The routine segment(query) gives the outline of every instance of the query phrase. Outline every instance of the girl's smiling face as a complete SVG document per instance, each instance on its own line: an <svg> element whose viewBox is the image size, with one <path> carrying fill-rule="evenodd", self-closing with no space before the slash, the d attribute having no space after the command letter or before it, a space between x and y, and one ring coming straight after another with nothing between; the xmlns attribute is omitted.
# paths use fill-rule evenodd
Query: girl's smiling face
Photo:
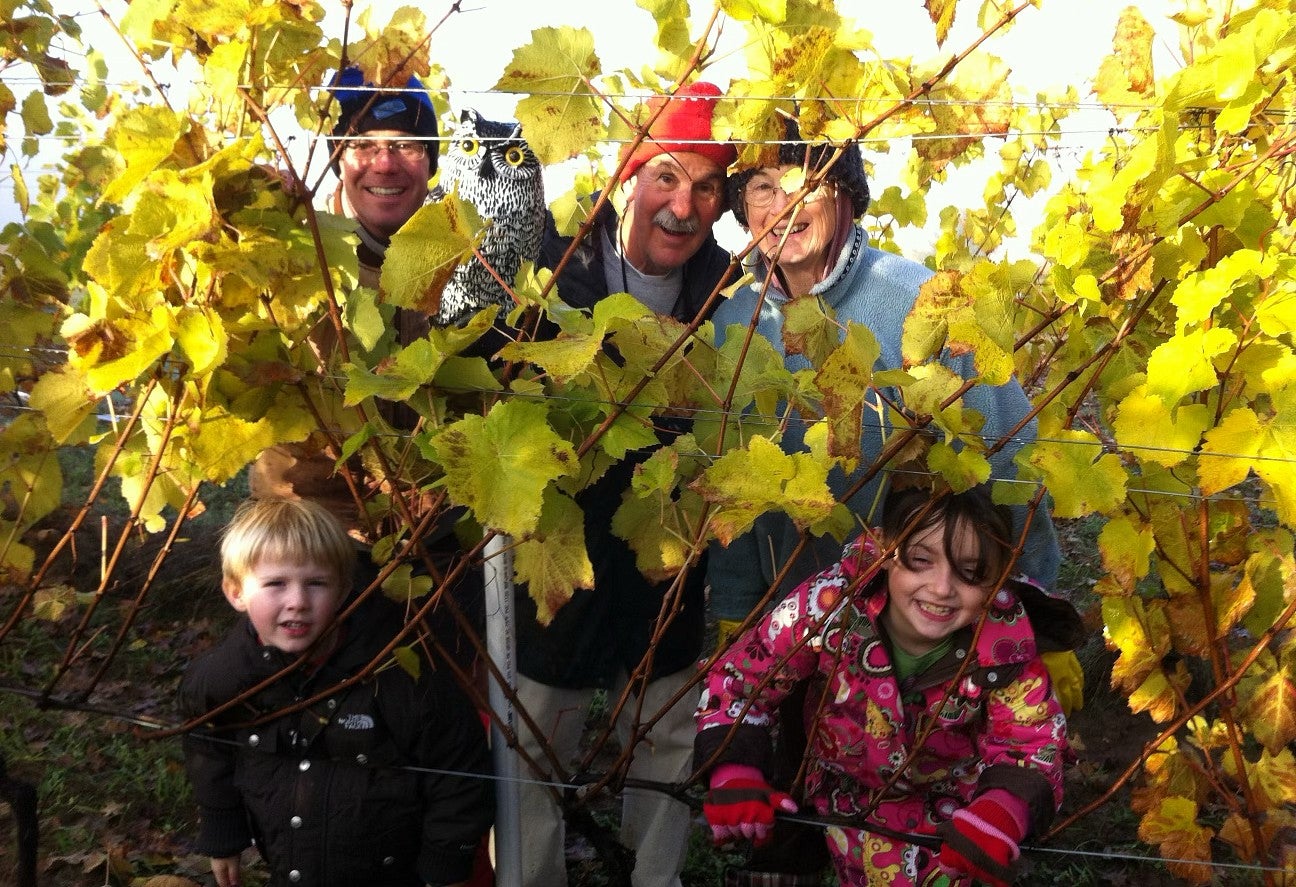
<svg viewBox="0 0 1296 887"><path fill-rule="evenodd" d="M996 576L987 576L976 533L962 521L950 538L947 552L944 521L923 530L902 544L886 562L888 601L881 618L892 642L911 655L924 655L956 631L973 623L979 618Z"/></svg>

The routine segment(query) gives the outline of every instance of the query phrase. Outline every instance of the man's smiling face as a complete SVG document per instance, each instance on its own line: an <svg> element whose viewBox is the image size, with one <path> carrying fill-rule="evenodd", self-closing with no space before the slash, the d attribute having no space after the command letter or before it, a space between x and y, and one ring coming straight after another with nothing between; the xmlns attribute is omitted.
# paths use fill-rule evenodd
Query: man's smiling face
<svg viewBox="0 0 1296 887"><path fill-rule="evenodd" d="M358 158L352 151L343 149L339 160L341 182L345 197L356 219L373 234L389 238L422 206L427 197L430 166L430 156L411 160L402 157L398 151L380 150L369 162ZM385 140L409 139L411 134L398 130L373 130L363 133L364 139Z"/></svg>

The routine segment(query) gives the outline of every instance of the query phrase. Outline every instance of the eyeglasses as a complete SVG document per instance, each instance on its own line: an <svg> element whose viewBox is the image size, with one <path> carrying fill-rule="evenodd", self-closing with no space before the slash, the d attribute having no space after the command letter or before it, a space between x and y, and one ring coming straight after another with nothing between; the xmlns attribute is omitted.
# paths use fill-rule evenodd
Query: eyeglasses
<svg viewBox="0 0 1296 887"><path fill-rule="evenodd" d="M755 209L761 209L771 205L776 195L781 195L786 200L789 196L788 192L780 185L765 179L753 179L744 186L740 192L747 207ZM823 182L804 196L802 203L812 203L830 194L832 186L828 182Z"/></svg>
<svg viewBox="0 0 1296 887"><path fill-rule="evenodd" d="M673 194L682 187L691 188L693 198L700 204L714 205L724 200L723 179L715 178L707 178L692 180L685 174L673 167L666 166L646 171L646 185L662 195Z"/></svg>
<svg viewBox="0 0 1296 887"><path fill-rule="evenodd" d="M354 159L363 163L370 163L377 159L380 152L392 152L404 160L413 161L424 159L428 152L428 145L423 141L405 140L351 139L346 142L345 150Z"/></svg>

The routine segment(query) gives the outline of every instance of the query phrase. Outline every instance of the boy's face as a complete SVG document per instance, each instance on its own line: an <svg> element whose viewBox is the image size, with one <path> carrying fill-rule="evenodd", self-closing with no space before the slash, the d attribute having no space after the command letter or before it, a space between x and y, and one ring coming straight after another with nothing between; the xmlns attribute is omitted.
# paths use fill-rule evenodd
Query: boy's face
<svg viewBox="0 0 1296 887"><path fill-rule="evenodd" d="M260 641L288 653L301 653L311 646L330 626L343 598L342 588L333 570L314 563L290 563L277 560L262 560L254 565L241 583L226 578L222 588L230 604L238 611L247 613Z"/></svg>
<svg viewBox="0 0 1296 887"><path fill-rule="evenodd" d="M980 616L991 585L970 583L960 578L960 573L975 575L979 553L978 542L970 527L963 525L954 535L951 547L958 564L951 563L944 546L944 523L939 523L911 539L906 549L907 564L896 553L885 562L889 600L881 618L893 642L911 655L924 655L956 631L975 622Z"/></svg>

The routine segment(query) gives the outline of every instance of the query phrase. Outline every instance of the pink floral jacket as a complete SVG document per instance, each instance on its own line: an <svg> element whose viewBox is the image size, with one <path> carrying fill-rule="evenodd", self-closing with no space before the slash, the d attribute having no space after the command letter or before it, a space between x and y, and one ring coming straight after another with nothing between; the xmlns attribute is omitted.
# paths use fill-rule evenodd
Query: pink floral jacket
<svg viewBox="0 0 1296 887"><path fill-rule="evenodd" d="M803 583L731 646L708 672L697 715L696 764L704 767L726 762L752 764L771 774L771 731L781 702L799 682L809 682L804 714L809 742L804 797L821 814L863 818L902 832L929 832L983 790L1005 788L1028 803L1034 833L1046 828L1061 802L1066 723L1037 650L1036 635L1022 600L1058 604L1032 584L1015 580L996 593L978 635L975 625L956 633L950 652L923 673L898 684L878 620L887 600L884 574L872 543L858 540L848 545L840 562ZM848 852L876 857L864 870L890 869L891 883L922 883L932 864L927 854L865 833L830 834L830 848L837 857ZM1059 610L1046 605L1050 623Z"/></svg>

